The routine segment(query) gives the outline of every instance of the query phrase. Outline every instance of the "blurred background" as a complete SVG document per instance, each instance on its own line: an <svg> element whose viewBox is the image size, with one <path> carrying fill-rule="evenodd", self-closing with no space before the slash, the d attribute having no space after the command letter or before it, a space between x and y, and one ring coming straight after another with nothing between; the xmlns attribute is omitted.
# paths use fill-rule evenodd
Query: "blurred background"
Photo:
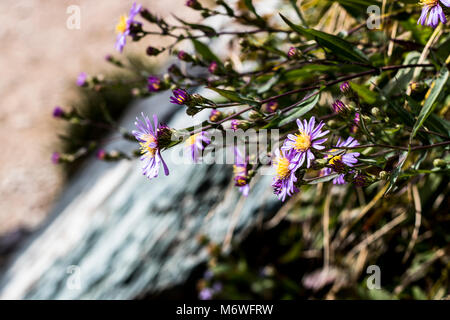
<svg viewBox="0 0 450 320"><path fill-rule="evenodd" d="M0 81L2 104L0 111L0 141L3 146L3 151L0 155L0 234L22 227L32 229L42 222L62 188L64 177L60 167L53 165L49 158L58 145L58 133L62 132L61 122L52 119L51 114L55 105L62 105L75 98L77 93L75 83L77 75L81 72L98 73L109 67L103 56L115 52L115 26L120 15L128 12L131 2L127 0L108 1L56 0L25 0L15 1L5 0L0 3L0 16L4 24L0 36L3 46L0 64L4 74ZM172 13L179 13L192 18L196 16L196 12L185 8L183 0L168 0L166 1L149 1L151 10L164 17ZM71 29L66 26L70 14L65 11L72 5L78 5L81 10L81 29ZM127 52L142 52L146 45L141 42L127 48Z"/></svg>
<svg viewBox="0 0 450 320"><path fill-rule="evenodd" d="M137 146L134 141L116 141L115 136L107 130L69 125L52 117L54 106L61 106L65 111L75 106L95 117L106 104L123 129L132 130L135 117L143 111L147 114L157 113L161 121L177 128L193 125L192 120L168 101L170 92L166 91L144 99L134 99L131 84L121 92L110 90L83 90L76 86L77 74L105 75L107 79L133 79L139 72L124 75L104 59L109 54L119 56L115 49L115 27L121 14L128 12L133 1L127 0L18 0L1 0L0 7L2 51L0 65L5 74L1 79L0 137L3 151L0 155L0 299L72 299L239 298L290 299L297 298L440 299L448 296L449 281L448 211L449 197L448 176L430 175L407 186L403 185L394 197L382 198L385 188L381 182L364 189L327 185L307 186L283 206L272 194L269 175L253 178L249 198L240 197L231 180L231 166L171 165L170 152L164 153L172 173L150 182L142 176L139 161L102 162L96 159L95 152L101 149L133 152ZM301 0L307 16L318 22L316 28L335 34L354 25L356 20L335 1ZM165 39L152 37L126 46L123 57L142 70L163 74L171 61L165 53L151 59L143 54L148 45L159 47L166 45ZM191 22L202 20L197 11L186 8L184 0L146 0L141 3L158 16L174 22L173 14ZM104 138L105 144L96 144L78 164L56 165L51 162L52 151L61 150L72 153L80 147L77 138L85 142L100 136ZM424 211L432 217L424 225L413 253L404 258L414 223L413 195L420 192ZM383 289L368 290L366 279L372 274L365 272L368 265L379 265L383 271ZM323 215L330 215L330 261L323 262ZM253 1L264 14L287 7L291 1ZM79 5L81 16L80 30L67 28L68 6ZM338 235L337 230L359 214L362 219ZM229 54L216 42L212 48L219 54ZM244 1L228 1L243 8ZM227 22L217 19L216 23L222 27ZM213 1L201 1L205 5L213 5ZM322 110L329 109L322 101Z"/></svg>

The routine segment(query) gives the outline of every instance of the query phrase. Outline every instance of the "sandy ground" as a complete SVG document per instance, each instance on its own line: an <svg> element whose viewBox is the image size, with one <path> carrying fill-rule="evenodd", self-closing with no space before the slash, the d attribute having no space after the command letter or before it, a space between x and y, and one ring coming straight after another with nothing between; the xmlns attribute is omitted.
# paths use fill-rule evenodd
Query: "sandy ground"
<svg viewBox="0 0 450 320"><path fill-rule="evenodd" d="M43 221L62 187L62 174L59 167L51 164L50 156L57 143L56 133L61 131L61 124L52 118L51 113L54 106L63 103L71 93L70 88L79 72L95 73L104 70L108 67L103 57L109 53L115 53L114 48L115 35L114 29L120 14L128 12L132 0L20 0L1 0L0 5L0 17L2 24L0 31L0 41L2 45L2 52L0 56L0 69L2 73L0 80L1 105L0 110L0 144L2 148L0 155L0 234L20 226L33 227ZM185 0L142 0L141 3L153 12L166 16L170 13L194 17L196 13L184 6ZM69 15L66 11L69 5L78 5L81 10L81 28L72 30L66 27Z"/></svg>

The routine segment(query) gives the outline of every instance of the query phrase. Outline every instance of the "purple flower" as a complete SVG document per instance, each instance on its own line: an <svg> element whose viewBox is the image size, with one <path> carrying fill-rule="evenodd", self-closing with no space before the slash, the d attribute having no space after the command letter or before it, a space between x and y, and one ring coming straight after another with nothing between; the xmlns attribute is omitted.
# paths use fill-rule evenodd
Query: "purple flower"
<svg viewBox="0 0 450 320"><path fill-rule="evenodd" d="M420 0L420 5L423 6L422 10L421 15L417 23L425 26L430 26L436 28L441 21L444 25L447 21L440 3L441 2L448 7L450 6L450 0Z"/></svg>
<svg viewBox="0 0 450 320"><path fill-rule="evenodd" d="M263 105L261 111L265 113L274 113L278 108L278 102L275 100L273 100L267 103L268 104Z"/></svg>
<svg viewBox="0 0 450 320"><path fill-rule="evenodd" d="M239 191L241 192L243 196L247 197L249 193L249 186L248 163L248 159L244 159L239 151L237 147L235 147L234 150L235 159L235 163L233 167L235 186L239 187Z"/></svg>
<svg viewBox="0 0 450 320"><path fill-rule="evenodd" d="M236 131L237 130L240 123L239 120L235 119L232 119L230 125L231 125L231 129L234 131Z"/></svg>
<svg viewBox="0 0 450 320"><path fill-rule="evenodd" d="M86 83L86 81L88 76L85 72L81 72L78 76L77 79L76 84L81 87L82 85L83 87Z"/></svg>
<svg viewBox="0 0 450 320"><path fill-rule="evenodd" d="M180 50L177 55L178 59L182 61L186 60L188 56L186 52L182 50Z"/></svg>
<svg viewBox="0 0 450 320"><path fill-rule="evenodd" d="M208 136L208 134L205 130L200 132L192 135L186 140L186 146L187 152L189 152L193 161L193 162L197 162L201 156L202 150L204 150L205 146L211 143L211 141Z"/></svg>
<svg viewBox="0 0 450 320"><path fill-rule="evenodd" d="M210 288L204 288L200 291L199 295L199 299L202 300L211 300L213 296L214 291Z"/></svg>
<svg viewBox="0 0 450 320"><path fill-rule="evenodd" d="M215 109L212 109L210 114L209 119L212 122L216 122L220 120L222 116L222 114L219 110Z"/></svg>
<svg viewBox="0 0 450 320"><path fill-rule="evenodd" d="M303 124L298 118L296 122L300 133L294 134L289 134L281 149L287 151L292 151L293 155L293 162L297 162L297 168L303 165L306 158L307 168L311 166L311 161L316 158L310 148L321 150L325 148L322 144L328 139L326 138L318 139L329 133L329 131L320 131L325 124L321 121L315 128L315 118L314 116L310 118L309 123L305 120L303 120Z"/></svg>
<svg viewBox="0 0 450 320"><path fill-rule="evenodd" d="M274 188L274 192L280 200L284 201L287 196L291 196L295 193L299 191L294 184L297 180L295 175L295 171L297 167L297 162L294 161L295 156L293 151L287 151L277 149L275 152L275 159L271 162L276 171L276 175L273 179L272 186Z"/></svg>
<svg viewBox="0 0 450 320"><path fill-rule="evenodd" d="M104 160L106 156L106 154L105 150L101 149L97 151L96 155L97 159L102 160Z"/></svg>
<svg viewBox="0 0 450 320"><path fill-rule="evenodd" d="M158 176L161 161L164 168L165 175L169 175L169 170L161 155L159 144L159 140L162 128L158 122L157 116L153 114L153 126L149 118L142 113L142 115L144 122L137 118L135 124L138 129L132 132L138 141L141 147L141 151L142 155L140 159L143 163L143 174L150 179Z"/></svg>
<svg viewBox="0 0 450 320"><path fill-rule="evenodd" d="M213 63L212 61L208 67L208 71L213 74L217 71L218 65L219 64L215 61L213 61Z"/></svg>
<svg viewBox="0 0 450 320"><path fill-rule="evenodd" d="M294 47L290 47L288 51L288 54L287 54L289 58L291 58L295 56L297 52L297 49Z"/></svg>
<svg viewBox="0 0 450 320"><path fill-rule="evenodd" d="M332 110L336 113L343 113L349 110L348 109L348 108L341 100L337 99L332 105Z"/></svg>
<svg viewBox="0 0 450 320"><path fill-rule="evenodd" d="M327 167L323 169L323 175L329 175L334 172L332 171L339 172L344 165L352 167L358 162L357 158L361 154L358 152L351 152L347 153L344 149L332 149L328 151L331 153L327 156L324 157L328 159L328 164L334 168ZM352 137L348 137L345 141L341 141L340 137L335 147L354 147L359 145L358 141ZM335 178L333 180L333 184L345 184L344 174L340 174Z"/></svg>
<svg viewBox="0 0 450 320"><path fill-rule="evenodd" d="M55 106L53 110L53 117L57 118L61 118L64 114L64 113L63 109L59 106Z"/></svg>
<svg viewBox="0 0 450 320"><path fill-rule="evenodd" d="M54 164L58 164L60 161L60 157L61 157L59 152L53 152L51 158L52 163Z"/></svg>
<svg viewBox="0 0 450 320"><path fill-rule="evenodd" d="M116 41L115 48L120 52L122 52L124 47L126 43L126 38L130 33L130 27L133 23L137 23L133 20L140 11L142 7L140 4L138 6L135 1L130 9L129 16L125 15L121 15L119 22L116 26L116 31L118 34Z"/></svg>
<svg viewBox="0 0 450 320"><path fill-rule="evenodd" d="M161 86L161 82L159 78L154 76L150 76L149 78L148 76L148 90L151 92L155 92L160 90Z"/></svg>
<svg viewBox="0 0 450 320"><path fill-rule="evenodd" d="M340 84L340 91L345 94L346 93L348 93L351 89L349 82L346 81Z"/></svg>
<svg viewBox="0 0 450 320"><path fill-rule="evenodd" d="M189 96L188 94L185 90L181 89L177 89L173 90L173 96L170 97L170 102L174 104L182 105L186 103L185 102L189 100Z"/></svg>

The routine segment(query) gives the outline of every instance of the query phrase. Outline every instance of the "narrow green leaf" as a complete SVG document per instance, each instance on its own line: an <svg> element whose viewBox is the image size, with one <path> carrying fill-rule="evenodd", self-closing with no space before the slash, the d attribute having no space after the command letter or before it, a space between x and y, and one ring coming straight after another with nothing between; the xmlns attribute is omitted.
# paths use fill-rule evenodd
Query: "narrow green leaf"
<svg viewBox="0 0 450 320"><path fill-rule="evenodd" d="M281 14L280 15L283 20L288 24L291 29L300 34L310 39L315 39L317 43L324 47L328 49L334 54L349 61L355 61L369 64L368 58L354 45L339 37L320 31L300 26L294 24Z"/></svg>
<svg viewBox="0 0 450 320"><path fill-rule="evenodd" d="M317 184L330 181L331 180L335 178L339 175L339 173L335 173L333 174L329 174L331 175L324 176L320 178L309 181L307 184Z"/></svg>
<svg viewBox="0 0 450 320"><path fill-rule="evenodd" d="M192 29L199 30L203 32L207 35L212 36L216 35L216 30L211 27L205 25L199 24L189 23L174 15L175 19L176 19L183 24L192 28Z"/></svg>
<svg viewBox="0 0 450 320"><path fill-rule="evenodd" d="M294 112L292 113L288 116L280 121L278 125L280 127L291 122L304 115L311 110L312 110L319 100L320 96L320 94L315 94L315 95L304 101L300 103L294 108Z"/></svg>
<svg viewBox="0 0 450 320"><path fill-rule="evenodd" d="M244 1L247 8L259 19L261 19L261 18L256 11L256 10L252 2L252 0L246 0Z"/></svg>
<svg viewBox="0 0 450 320"><path fill-rule="evenodd" d="M254 105L258 105L259 103L257 101L242 97L239 93L233 91L222 89L211 87L207 88L216 92L220 95L231 101L236 102L241 102L244 104Z"/></svg>
<svg viewBox="0 0 450 320"><path fill-rule="evenodd" d="M412 140L425 121L433 111L436 106L435 103L439 95L445 86L448 80L449 76L449 72L448 68L443 66L440 73L436 80L434 81L430 92L420 112L417 120L413 128L410 138Z"/></svg>
<svg viewBox="0 0 450 320"><path fill-rule="evenodd" d="M203 59L209 62L216 61L217 63L221 63L220 59L210 50L208 46L199 41L195 39L192 39L192 42L196 51L197 52L201 55Z"/></svg>

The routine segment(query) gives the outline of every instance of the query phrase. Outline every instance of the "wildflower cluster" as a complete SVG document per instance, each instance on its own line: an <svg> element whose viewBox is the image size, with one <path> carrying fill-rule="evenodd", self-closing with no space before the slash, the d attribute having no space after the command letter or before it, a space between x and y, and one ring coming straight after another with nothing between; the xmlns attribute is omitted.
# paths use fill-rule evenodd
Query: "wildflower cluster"
<svg viewBox="0 0 450 320"><path fill-rule="evenodd" d="M208 119L193 127L176 129L160 123L154 114L153 121L145 114L135 122L136 130L130 133L117 126L104 106L105 121L94 121L74 109L54 107L53 116L75 125L98 127L118 131L128 141L137 140L140 149L130 154L115 150L108 151L92 142L71 154L54 153L51 158L54 163L71 162L94 150L98 159L111 161L141 156L143 174L150 179L157 178L161 166L169 175L169 169L161 153L183 142L190 162L201 163L205 153L218 148L233 150L233 183L244 196L249 196L252 178L271 165L273 169L272 188L279 199L284 201L299 191L302 186L331 181L336 185L351 183L364 186L387 179L393 190L401 182L420 173L419 165L434 167L430 161L420 160L415 151L436 149L434 157L444 157L448 143L448 121L437 116L447 113L446 102L449 57L446 45L449 40L447 32L435 33L431 40L421 39L422 43L414 43L422 25L434 27L446 23L445 9L450 1L421 0L422 11L415 5L395 5L391 8L414 13L419 25L395 23L398 16L393 14L386 17L386 28L394 28L403 39L393 39L388 58L382 59L377 51L382 45L364 39L364 30L357 26L359 17L351 11L352 18L342 22L348 30L330 33L305 26L319 17L300 18L299 25L282 15L278 24L258 14L251 5L244 8L219 0L215 9L208 8L199 1L186 1L186 7L199 12L205 20L200 23L190 23L177 17L179 24L171 24L146 8L144 3L133 3L128 14L121 16L117 25L116 49L122 54L130 37L134 42L156 35L172 39L173 43L159 48L156 41L145 49L144 59L151 59L165 51L173 56L172 64L163 72L148 71L142 66L129 93L138 99L171 90L172 96L167 100L192 118L205 109L210 113ZM256 151L243 139L239 139L242 152L230 141L211 143L217 133L245 134L251 130L261 133L268 129L272 140L276 132L281 139L268 141L265 148L261 139L254 142L258 147ZM81 88L98 92L123 86L124 81L81 72L75 82ZM228 47L235 50L228 55L208 45L207 38L229 36ZM225 15L231 19L230 30L218 30L207 21ZM105 60L119 68L137 68L123 58L108 54ZM410 57L410 48L424 48L419 60ZM158 31L149 31L148 24L155 26ZM292 3L296 15L302 12ZM419 161L416 167L410 166L413 161ZM270 162L262 162L262 158L271 158ZM205 97L204 90L213 98ZM192 46L183 46L188 41Z"/></svg>

